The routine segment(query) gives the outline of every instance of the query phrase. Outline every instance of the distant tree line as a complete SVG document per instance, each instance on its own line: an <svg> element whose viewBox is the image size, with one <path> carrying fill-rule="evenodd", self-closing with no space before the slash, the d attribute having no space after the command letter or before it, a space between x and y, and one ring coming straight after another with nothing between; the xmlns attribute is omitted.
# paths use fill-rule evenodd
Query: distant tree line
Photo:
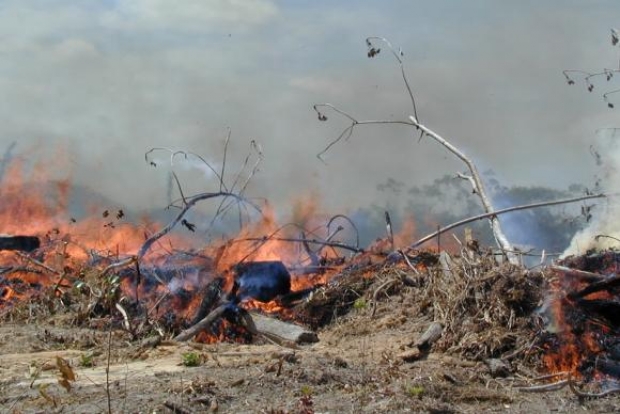
<svg viewBox="0 0 620 414"><path fill-rule="evenodd" d="M445 175L427 184L417 185L407 188L404 182L390 178L377 186L377 190L385 196L383 204L376 203L366 208L361 208L351 214L360 230L363 245L368 244L378 237L385 235L385 211L389 211L397 231L407 218L412 218L415 223L417 237L422 237L442 226L482 213L481 208L468 183L451 175ZM511 241L522 249L551 252L562 252L569 244L574 234L584 226L589 218L589 214L581 214L590 209L584 205L565 205L518 211L501 216L502 224ZM566 190L540 186L504 186L494 177L492 172L487 172L485 176L487 185L497 209L519 205L578 196L586 193L586 187L579 184L570 185ZM482 246L495 246L492 233L487 221L482 220L469 225Z"/></svg>

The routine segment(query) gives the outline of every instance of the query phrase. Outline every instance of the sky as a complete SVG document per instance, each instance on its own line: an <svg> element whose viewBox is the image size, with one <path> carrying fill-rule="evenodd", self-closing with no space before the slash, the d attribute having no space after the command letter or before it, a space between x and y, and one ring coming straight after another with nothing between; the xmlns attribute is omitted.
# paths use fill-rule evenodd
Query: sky
<svg viewBox="0 0 620 414"><path fill-rule="evenodd" d="M328 122L319 122L313 104L328 102L359 119L406 120L412 111L397 62L385 49L374 59L367 58L366 36L383 36L402 52L405 70L416 97L420 121L467 153L482 171L490 169L506 184L541 185L563 188L574 182L590 185L597 170L588 148L597 141L596 129L619 126L620 94L615 109L609 109L600 94L620 87L619 81L594 80L595 88L590 94L581 78L571 87L561 73L565 68L592 71L619 67L620 47L611 45L610 28L620 26L620 4L616 1L490 1L422 0L336 2L332 1L214 0L110 0L90 1L0 0L0 153L14 141L23 158L42 160L51 170L70 174L76 183L86 185L124 205L138 209L166 207L167 153L157 152L158 169L145 162L144 153L154 146L194 152L220 168L226 134L231 135L227 163L230 180L240 167L253 139L261 145L264 157L260 172L253 178L250 195L270 199L277 208L286 209L297 196L312 194L332 210L356 208L384 201L376 186L391 177L412 186L464 170L464 166L433 141L418 138L412 129L394 124L359 128L348 141L335 145L321 161L315 156L347 126L347 119L327 111ZM203 168L177 160L175 166L188 192L218 190L217 181Z"/></svg>

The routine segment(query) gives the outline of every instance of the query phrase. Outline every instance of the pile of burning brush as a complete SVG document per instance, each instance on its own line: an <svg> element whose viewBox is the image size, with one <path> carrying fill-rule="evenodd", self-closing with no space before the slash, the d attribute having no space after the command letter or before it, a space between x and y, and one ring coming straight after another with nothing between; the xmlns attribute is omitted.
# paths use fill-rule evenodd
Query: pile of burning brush
<svg viewBox="0 0 620 414"><path fill-rule="evenodd" d="M481 255L470 252L460 255L427 251L397 252L391 249L392 244L381 241L365 251L361 249L352 255L325 254L309 266L294 265L284 260L266 260L273 248L261 238L260 248L241 248L242 260L234 261L230 257L238 257L239 243L228 242L210 251L194 252L179 252L161 257L154 263L139 265L133 260L115 261L105 258L80 263L73 261L65 252L62 272L52 266L49 259L58 256L59 240L46 240L31 253L4 253L1 305L4 318L19 318L27 302L29 315L33 315L33 305L41 312L74 312L75 323L98 327L107 322L128 331L137 339L150 335L155 331L164 336L208 342L227 340L249 342L267 335L270 340L281 338L295 342L317 340L316 335L307 334L331 323L336 318L347 313L361 300L372 308L372 317L391 311L391 301L396 297L407 303L409 313L442 327L434 345L434 350L461 354L470 359L499 358L511 353L515 359L531 340L536 320L532 315L541 302L543 277L508 263L498 264L493 255ZM288 323L277 328L255 324L259 314ZM300 324L309 327L298 334L295 328Z"/></svg>
<svg viewBox="0 0 620 414"><path fill-rule="evenodd" d="M379 242L371 248L343 255L334 251L303 267L291 260L273 260L274 247L265 237L248 240L252 248L230 241L211 249L170 253L142 263L131 256L123 261L111 256L74 254L68 247L72 242L66 235L54 234L41 238L7 237L1 238L0 267L0 311L3 319L19 320L65 314L72 325L104 329L110 327L127 330L136 341L152 336L205 342L232 341L245 343L266 340L290 346L319 340L315 330L327 326L362 301L371 308L369 317L373 318L393 312L395 300L399 300L415 318L428 321L431 333L411 346L497 364L496 375L509 375L523 367L535 368L553 375L544 377L546 381L560 378L550 384L532 386L523 390L548 390L568 385L579 396L598 396L617 391L616 379L620 378L620 299L619 254L613 251L568 258L552 266L535 271L497 259L496 255L465 249L454 254L421 250L407 253L390 249L391 243ZM584 392L577 383L597 384L599 392ZM406 351L402 357L404 361L415 360L420 355Z"/></svg>

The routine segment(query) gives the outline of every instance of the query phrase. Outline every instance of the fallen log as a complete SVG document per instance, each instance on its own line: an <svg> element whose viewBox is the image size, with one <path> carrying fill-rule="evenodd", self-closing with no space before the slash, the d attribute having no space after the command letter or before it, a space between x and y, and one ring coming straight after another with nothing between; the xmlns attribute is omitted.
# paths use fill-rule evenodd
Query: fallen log
<svg viewBox="0 0 620 414"><path fill-rule="evenodd" d="M433 344L440 338L443 331L443 325L437 322L432 322L424 333L414 342L409 346L417 347L422 351L426 351L430 349Z"/></svg>
<svg viewBox="0 0 620 414"><path fill-rule="evenodd" d="M399 356L404 362L413 362L420 359L428 354L432 346L441 336L443 332L443 325L437 322L432 322L424 333L416 340L407 345L413 349L402 352Z"/></svg>
<svg viewBox="0 0 620 414"><path fill-rule="evenodd" d="M260 314L253 312L249 312L258 333L265 335L269 337L275 336L289 342L297 344L310 343L314 343L319 341L317 334L299 325L286 322Z"/></svg>
<svg viewBox="0 0 620 414"><path fill-rule="evenodd" d="M40 246L40 241L38 237L32 236L16 235L18 236L4 235L0 235L0 250L17 250L21 251L30 252L39 248Z"/></svg>
<svg viewBox="0 0 620 414"><path fill-rule="evenodd" d="M298 344L318 342L318 336L313 332L298 325L282 321L253 312L248 312L242 308L237 308L235 304L231 302L225 302L213 310L205 317L189 328L183 331L173 339L176 341L183 342L191 339L199 333L206 329L228 312L234 309L242 314L246 321L246 326L253 335L262 335L268 339L281 344L283 343Z"/></svg>

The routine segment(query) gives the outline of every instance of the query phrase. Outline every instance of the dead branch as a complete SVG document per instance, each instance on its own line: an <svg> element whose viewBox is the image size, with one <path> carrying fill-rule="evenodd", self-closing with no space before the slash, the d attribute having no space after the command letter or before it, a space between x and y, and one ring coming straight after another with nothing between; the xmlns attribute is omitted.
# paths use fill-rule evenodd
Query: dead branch
<svg viewBox="0 0 620 414"><path fill-rule="evenodd" d="M412 125L409 121L389 120L364 120L360 121L356 119L351 115L329 103L320 103L313 106L318 115L320 120L327 120L327 117L318 108L328 108L344 116L350 120L351 124L341 132L341 133L336 139L332 141L321 151L317 155L318 159L325 163L323 156L325 154L335 145L344 139L347 140L351 137L355 128L359 126L366 125L398 124L411 126Z"/></svg>
<svg viewBox="0 0 620 414"><path fill-rule="evenodd" d="M197 323L191 327L183 331L174 338L174 340L179 342L183 342L187 341L191 339L218 319L225 313L230 303L224 303L213 310L204 318Z"/></svg>
<svg viewBox="0 0 620 414"><path fill-rule="evenodd" d="M620 387L614 387L598 393L592 393L584 392L578 389L572 376L569 371L567 382L570 389L572 393L581 399L601 398L602 397L617 393L620 393Z"/></svg>
<svg viewBox="0 0 620 414"><path fill-rule="evenodd" d="M525 387L520 387L517 389L521 392L530 393L540 393L545 392L556 391L561 389L569 385L569 381L566 379L553 383L533 386Z"/></svg>
<svg viewBox="0 0 620 414"><path fill-rule="evenodd" d="M399 251L405 262L412 271L416 274L420 274L420 273L412 263L406 253L402 251Z"/></svg>
<svg viewBox="0 0 620 414"><path fill-rule="evenodd" d="M299 238L275 237L262 237L258 238L250 238L240 239L236 241L263 241L274 240L286 242L299 243L307 243L314 244L331 247L339 248L350 251L356 253L363 253L364 249L359 248L352 246L350 246L340 242L336 242L324 241L315 239Z"/></svg>
<svg viewBox="0 0 620 414"><path fill-rule="evenodd" d="M121 303L117 303L116 302L115 307L123 317L123 325L126 330L132 334L131 325L129 321L129 318L125 309L119 304Z"/></svg>
<svg viewBox="0 0 620 414"><path fill-rule="evenodd" d="M217 192L215 193L208 193L197 195L188 200L186 204L179 213L174 220L173 220L165 227L147 239L140 249L136 257L138 260L142 259L154 243L162 237L170 232L183 218L188 211L196 204L201 201L219 197L228 197L236 199L237 201L249 204L259 211L261 210L257 207L237 194L226 192Z"/></svg>
<svg viewBox="0 0 620 414"><path fill-rule="evenodd" d="M618 69L611 69L605 68L599 72L589 72L581 70L563 70L562 72L567 81L568 85L575 85L575 81L569 74L575 74L583 77L587 90L591 93L595 87L591 80L600 77L604 77L608 83L616 73L620 73L620 59ZM619 34L617 29L611 28L611 42L612 46L618 46ZM614 104L608 99L608 96L614 93L620 92L620 89L607 92L602 95L603 99L607 104L608 108L614 108Z"/></svg>
<svg viewBox="0 0 620 414"><path fill-rule="evenodd" d="M252 178L258 170L258 168L264 158L261 146L256 141L252 140L250 144L251 151L247 154L243 164L236 175L229 191L234 192L241 177L243 172L247 169L253 153L257 153L257 158L248 175L245 182L241 187L241 191L236 191L238 195L242 196ZM208 227L210 229L212 228L219 217L227 212L230 208L236 204L239 204L232 201L226 203L227 199L225 198L221 200L221 201ZM224 154L224 159L222 169L222 177L224 177L228 145L229 144L230 132L225 143Z"/></svg>
<svg viewBox="0 0 620 414"><path fill-rule="evenodd" d="M421 130L423 134L432 138L466 164L470 172L470 176L461 176L471 182L474 192L480 199L484 209L488 216L486 216L489 220L492 231L498 245L506 254L510 262L517 265L519 261L517 255L512 253L513 247L505 235L493 206L484 186L483 182L475 164L462 151L433 131L420 123L413 115L409 117L415 127ZM442 234L438 230L435 235Z"/></svg>
<svg viewBox="0 0 620 414"><path fill-rule="evenodd" d="M314 231L308 230L296 223L286 223L276 229L268 235L257 237L232 240L228 243L250 242L251 241L258 242L256 246L251 250L240 260L238 260L239 264L243 262L254 254L266 243L271 240L290 242L298 242L303 244L316 243L320 243L324 245L331 243L329 239L336 235L339 230L337 230L326 240L319 241L316 239L309 239L304 236L307 231L315 235ZM279 238L274 236L289 227L293 227L299 229L302 233L302 238ZM310 258L312 261L312 252L308 252ZM341 247L340 245L338 246L329 246L332 247ZM310 250L308 245L307 250Z"/></svg>
<svg viewBox="0 0 620 414"><path fill-rule="evenodd" d="M401 57L402 51L396 52L388 40L381 37L368 37L366 42L369 49L368 56L372 58L380 53L381 49L373 46L372 40L377 40L384 43L393 54L400 66L403 79L412 102L413 114L409 117L409 121L370 120L366 121L359 121L354 117L333 105L326 103L314 105L314 109L317 113L319 120L326 121L327 117L318 108L326 107L349 119L351 123L334 141L330 142L326 148L316 156L323 161L322 157L331 147L344 138L349 138L357 126L372 124L400 124L412 126L421 131L420 139L425 135L429 136L442 145L465 163L469 170L474 191L480 199L486 213L492 213L494 209L475 165L465 154L442 137L419 122L414 96L409 84ZM498 245L505 253L511 263L518 264L518 256L512 253L513 248L502 230L501 225L496 215L492 214L488 216L492 231ZM436 235L442 234L438 231Z"/></svg>
<svg viewBox="0 0 620 414"><path fill-rule="evenodd" d="M618 242L620 242L620 239L617 238L612 236L601 234L594 236L594 240L597 241L602 238L606 238L614 240Z"/></svg>
<svg viewBox="0 0 620 414"><path fill-rule="evenodd" d="M231 130L229 127L226 139L224 145L221 173L220 171L220 177L222 177L222 181L220 183L220 187L219 191L221 191L225 190L224 186L223 179L225 176L225 171L227 158L228 148L231 136Z"/></svg>
<svg viewBox="0 0 620 414"><path fill-rule="evenodd" d="M245 312L243 314L246 325L252 334L262 336L282 346L289 348L298 348L293 344L312 343L319 342L317 334L301 326L276 319L253 312Z"/></svg>
<svg viewBox="0 0 620 414"><path fill-rule="evenodd" d="M326 240L329 241L332 239L336 232L332 233L330 232L330 228L334 221L338 219L342 219L348 222L355 232L356 242L354 247L359 248L360 244L360 240L359 231L352 219L347 216L343 214L338 214L332 217L331 217L327 224L328 234L331 234L331 236L328 236Z"/></svg>
<svg viewBox="0 0 620 414"><path fill-rule="evenodd" d="M386 230L389 242L390 242L391 250L392 252L395 251L395 245L393 229L390 215L388 211L385 211Z"/></svg>
<svg viewBox="0 0 620 414"><path fill-rule="evenodd" d="M136 258L132 256L123 260L113 263L108 266L102 270L101 275L102 277L106 275L111 271L118 268L130 265L136 263Z"/></svg>
<svg viewBox="0 0 620 414"><path fill-rule="evenodd" d="M589 282L598 282L604 280L605 278L604 276L599 274L571 268L566 267L562 266L555 265L553 266L549 266L550 270L561 272L563 275L577 278L582 281Z"/></svg>
<svg viewBox="0 0 620 414"><path fill-rule="evenodd" d="M50 267L43 263L33 258L26 254L17 251L16 254L27 261L52 273L58 275L58 276L62 276L62 272L59 271Z"/></svg>
<svg viewBox="0 0 620 414"><path fill-rule="evenodd" d="M433 239L439 235L460 226L479 220L494 216L503 214L514 211L523 210L556 205L572 203L590 199L609 197L609 194L602 194L587 195L578 197L559 200L536 203L511 207L482 214L458 221L442 228L426 236L409 246L408 249L411 250L416 248L428 241Z"/></svg>
<svg viewBox="0 0 620 414"><path fill-rule="evenodd" d="M616 275L599 281L591 284L585 288L577 292L573 292L568 295L569 299L574 299L583 298L593 293L609 289L620 285L620 276Z"/></svg>
<svg viewBox="0 0 620 414"><path fill-rule="evenodd" d="M149 158L149 155L156 151L165 151L170 153L170 166L174 169L174 158L178 155L182 155L187 160L191 156L195 157L199 160L217 177L219 181L223 184L223 178L214 167L201 156L192 152L185 151L179 150L173 150L169 148L163 147L155 147L148 150L145 154L145 161L154 167L157 167L157 165L153 160ZM228 191L224 184L224 191Z"/></svg>
<svg viewBox="0 0 620 414"><path fill-rule="evenodd" d="M430 349L431 346L440 338L442 334L444 329L442 324L437 322L432 322L424 333L413 343L409 346L414 346L420 349L421 351Z"/></svg>
<svg viewBox="0 0 620 414"><path fill-rule="evenodd" d="M366 39L366 43L369 49L368 53L368 57L372 58L381 51L373 46L372 43L373 40L377 40L385 44L398 62L400 67L402 77L408 93L409 97L411 101L413 113L417 120L419 117L417 111L415 99L407 77L405 71L404 63L401 58L404 56L402 49L399 48L398 52L394 49L392 45L386 38L382 37L373 36Z"/></svg>

